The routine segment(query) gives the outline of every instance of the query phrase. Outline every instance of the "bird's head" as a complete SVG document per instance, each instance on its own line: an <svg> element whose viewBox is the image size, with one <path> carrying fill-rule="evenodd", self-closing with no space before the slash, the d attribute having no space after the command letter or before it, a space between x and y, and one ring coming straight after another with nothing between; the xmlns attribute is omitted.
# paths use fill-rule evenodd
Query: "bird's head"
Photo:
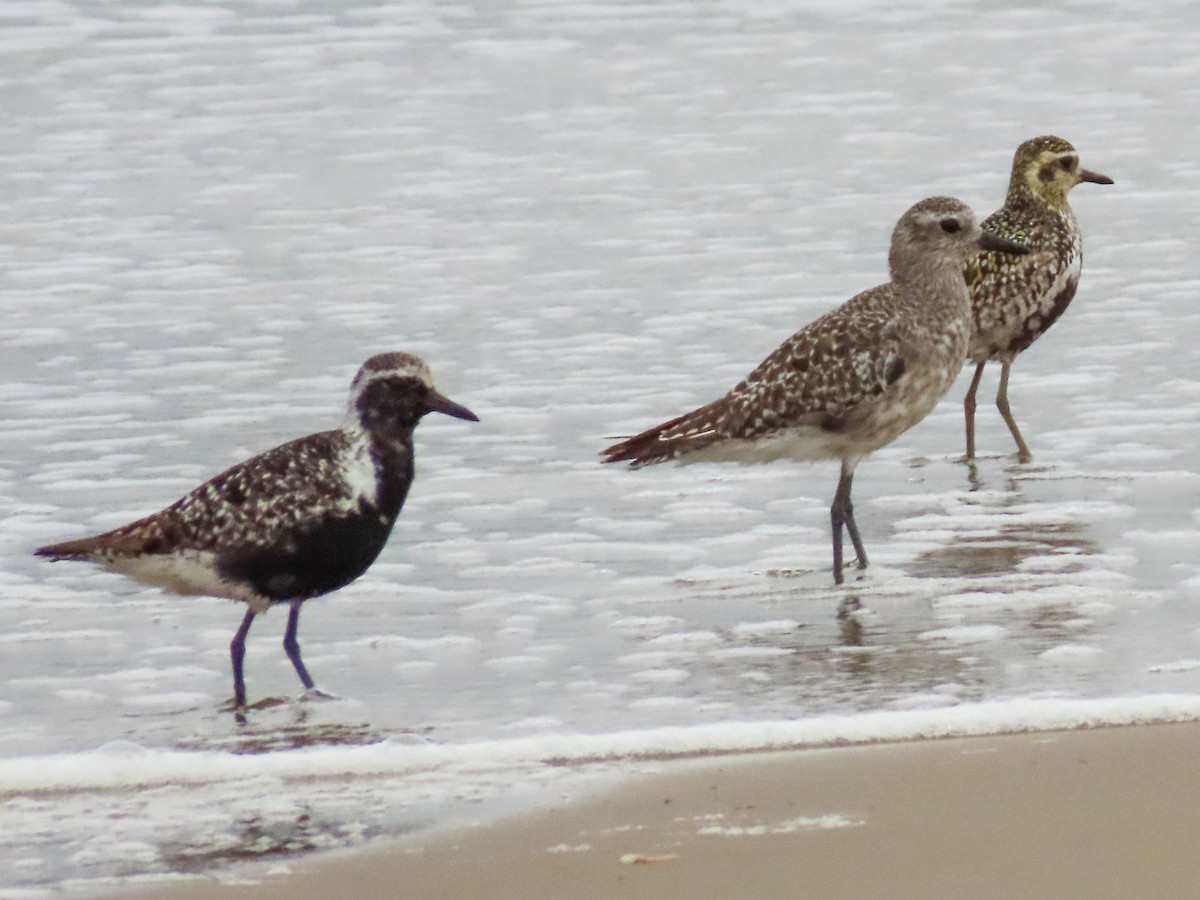
<svg viewBox="0 0 1200 900"><path fill-rule="evenodd" d="M1019 197L1032 197L1053 209L1066 208L1067 194L1073 187L1082 182L1101 184L1113 184L1112 178L1081 167L1078 153L1068 141L1052 135L1045 135L1025 141L1017 148L1014 158L1009 190L1010 200Z"/></svg>
<svg viewBox="0 0 1200 900"><path fill-rule="evenodd" d="M942 271L958 271L979 252L989 250L1023 255L1029 253L1028 248L982 229L970 207L961 201L951 197L931 197L917 203L902 216L894 229L889 257L893 279L914 283Z"/></svg>
<svg viewBox="0 0 1200 900"><path fill-rule="evenodd" d="M348 405L348 419L367 432L384 432L411 431L428 412L438 412L467 421L478 421L477 416L468 409L447 398L436 390L429 367L419 357L401 352L392 352L373 356L365 362L352 381Z"/></svg>

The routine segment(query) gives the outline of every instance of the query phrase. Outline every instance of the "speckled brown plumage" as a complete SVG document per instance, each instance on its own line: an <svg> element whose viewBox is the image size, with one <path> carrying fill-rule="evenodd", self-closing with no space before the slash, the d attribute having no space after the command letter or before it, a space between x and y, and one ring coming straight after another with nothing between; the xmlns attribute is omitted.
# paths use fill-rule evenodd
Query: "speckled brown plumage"
<svg viewBox="0 0 1200 900"><path fill-rule="evenodd" d="M888 443L923 418L954 381L964 361L971 326L967 291L961 268L982 246L1022 253L1024 248L982 232L969 208L955 199L938 197L925 200L908 210L894 229L889 257L892 281L865 291L795 334L768 356L751 374L719 400L607 448L602 454L604 462L630 461L634 468L675 458L756 461L785 457L800 459L840 458L842 475L832 511L835 580L841 581L841 524L846 524L862 567L867 562L852 514L850 487L854 468L862 457Z"/></svg>
<svg viewBox="0 0 1200 900"><path fill-rule="evenodd" d="M242 666L244 639L254 617L278 601L292 603L284 645L306 689L314 687L302 662L295 636L300 602L336 590L360 576L381 552L402 506L413 477L413 428L431 410L476 422L474 414L437 393L425 363L409 354L387 353L370 358L352 382L346 420L342 427L293 440L225 470L161 511L105 533L43 547L35 551L38 556L96 562L136 580L179 593L218 596L246 602L250 606L232 646L236 704L245 704Z"/></svg>
<svg viewBox="0 0 1200 900"><path fill-rule="evenodd" d="M884 411L878 399L905 374L926 345L944 349L940 363L933 360L905 383L920 390L931 377L935 383L953 378L959 367L966 334L963 317L945 303L921 317L921 298L888 284L867 290L788 339L721 399L605 450L606 462L628 459L636 467L671 459L726 442L765 442L795 427L810 426L819 430L831 449L814 457L836 457L856 450L864 454L890 441L892 428L868 428L865 420ZM763 456L772 449L764 443L756 448L738 447Z"/></svg>
<svg viewBox="0 0 1200 900"><path fill-rule="evenodd" d="M1018 458L1025 462L1032 458L1007 404L1007 383L1012 362L1060 318L1076 293L1082 267L1082 237L1066 196L1081 181L1110 185L1112 179L1080 167L1077 152L1069 142L1054 136L1042 136L1024 142L1015 153L1005 205L983 221L983 228L1031 248L1028 256L1018 257L990 252L980 254L968 263L965 274L971 296L973 331L967 357L978 366L964 403L967 435L967 460L974 458L974 416L976 391L986 362L997 361L1003 365L997 405L1018 447Z"/></svg>

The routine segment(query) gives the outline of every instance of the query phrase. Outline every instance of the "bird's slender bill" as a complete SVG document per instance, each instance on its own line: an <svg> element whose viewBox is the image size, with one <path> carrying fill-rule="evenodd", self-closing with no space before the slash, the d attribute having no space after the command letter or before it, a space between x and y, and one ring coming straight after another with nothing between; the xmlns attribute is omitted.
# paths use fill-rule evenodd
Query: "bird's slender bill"
<svg viewBox="0 0 1200 900"><path fill-rule="evenodd" d="M1081 168L1078 172L1078 177L1081 182L1088 182L1092 183L1110 185L1114 183L1112 179L1102 174Z"/></svg>
<svg viewBox="0 0 1200 900"><path fill-rule="evenodd" d="M1026 255L1030 253L1029 248L983 229L979 244L984 250L1002 252L1017 255Z"/></svg>
<svg viewBox="0 0 1200 900"><path fill-rule="evenodd" d="M430 410L442 413L459 419L478 422L478 417L467 408L453 401L436 391L431 391L428 397L428 403Z"/></svg>

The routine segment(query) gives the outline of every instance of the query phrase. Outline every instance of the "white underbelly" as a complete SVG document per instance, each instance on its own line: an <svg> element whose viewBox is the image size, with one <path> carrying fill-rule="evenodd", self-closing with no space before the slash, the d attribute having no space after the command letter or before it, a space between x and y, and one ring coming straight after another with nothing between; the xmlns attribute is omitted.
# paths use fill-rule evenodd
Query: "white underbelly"
<svg viewBox="0 0 1200 900"><path fill-rule="evenodd" d="M178 594L187 595L220 597L247 602L260 613L269 605L269 601L259 596L244 585L228 581L219 575L215 566L215 555L210 552L191 552L174 554L156 554L137 557L106 558L102 561L110 569L138 582Z"/></svg>
<svg viewBox="0 0 1200 900"><path fill-rule="evenodd" d="M782 459L806 460L834 459L843 457L842 441L837 440L835 435L816 426L800 426L793 428L781 429L766 436L754 439L727 439L679 457L675 460L681 465L704 462L731 462L748 464L767 463Z"/></svg>
<svg viewBox="0 0 1200 900"><path fill-rule="evenodd" d="M678 458L677 463L712 462L765 463L783 459L801 460L858 459L890 443L926 416L934 407L952 381L946 378L944 386L940 384L929 390L897 390L894 395L886 395L861 406L850 415L842 428L826 429L811 424L782 429L752 440L732 439L721 441Z"/></svg>

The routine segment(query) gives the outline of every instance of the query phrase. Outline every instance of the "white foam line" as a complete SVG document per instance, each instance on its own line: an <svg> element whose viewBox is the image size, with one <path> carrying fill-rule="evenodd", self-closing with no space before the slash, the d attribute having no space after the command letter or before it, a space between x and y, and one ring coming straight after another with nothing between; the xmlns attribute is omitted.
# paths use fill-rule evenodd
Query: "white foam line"
<svg viewBox="0 0 1200 900"><path fill-rule="evenodd" d="M697 726L651 729L598 735L553 733L524 738L451 745L411 745L387 741L367 746L314 748L251 755L214 751L182 751L119 747L90 752L0 759L0 795L205 784L265 777L287 780L315 780L353 776L398 777L418 772L443 771L480 772L519 767L752 752L938 738L1200 720L1200 694L1159 694L1099 699L1019 699L941 708L816 717L811 719L752 722L731 721Z"/></svg>

